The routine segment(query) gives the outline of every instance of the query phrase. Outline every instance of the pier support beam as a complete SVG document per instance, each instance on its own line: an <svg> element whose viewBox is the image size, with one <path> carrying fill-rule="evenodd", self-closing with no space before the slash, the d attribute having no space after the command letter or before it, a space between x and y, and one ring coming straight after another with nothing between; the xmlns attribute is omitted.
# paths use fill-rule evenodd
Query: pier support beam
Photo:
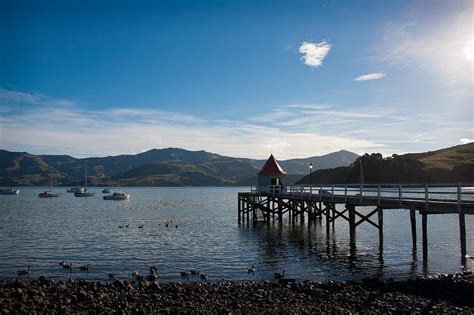
<svg viewBox="0 0 474 315"><path fill-rule="evenodd" d="M460 237L461 251L461 260L464 261L465 261L467 252L466 251L466 236L465 219L465 215L460 213L459 216Z"/></svg>
<svg viewBox="0 0 474 315"><path fill-rule="evenodd" d="M238 223L240 226L241 222L241 208L242 200L240 196L238 196Z"/></svg>
<svg viewBox="0 0 474 315"><path fill-rule="evenodd" d="M382 251L383 251L383 209L380 207L377 208L378 218L378 223L379 241L379 250Z"/></svg>
<svg viewBox="0 0 474 315"><path fill-rule="evenodd" d="M417 252L417 240L416 221L416 214L414 209L410 209L410 219L411 225L412 243L412 247L413 251Z"/></svg>
<svg viewBox="0 0 474 315"><path fill-rule="evenodd" d="M428 260L428 249L427 222L427 215L426 213L422 213L422 240L423 256L423 260L426 261Z"/></svg>
<svg viewBox="0 0 474 315"><path fill-rule="evenodd" d="M350 237L350 241L353 242L355 241L356 228L355 215L356 217L355 210L355 206L351 205L349 207L348 205L349 219L349 227Z"/></svg>

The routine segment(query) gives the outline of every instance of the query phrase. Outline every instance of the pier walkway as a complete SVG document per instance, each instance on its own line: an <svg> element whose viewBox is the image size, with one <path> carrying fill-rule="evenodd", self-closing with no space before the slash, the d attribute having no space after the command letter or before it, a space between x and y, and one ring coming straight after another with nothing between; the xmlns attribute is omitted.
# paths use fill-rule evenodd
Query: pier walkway
<svg viewBox="0 0 474 315"><path fill-rule="evenodd" d="M335 219L343 219L348 221L351 241L355 241L356 227L365 222L377 228L379 232L379 247L383 250L383 212L393 209L406 209L410 212L411 231L414 251L416 251L417 236L416 227L416 210L421 215L422 225L422 237L423 259L428 260L428 240L427 236L428 222L427 216L434 214L458 214L461 251L461 259L465 261L466 251L466 238L465 215L474 215L474 184L374 184L362 185L311 185L251 187L250 192L238 192L238 224L278 221L282 225L285 217L294 225L298 220L302 225L307 220L309 226L318 219L326 218L326 229L328 234L330 225L334 226Z"/></svg>

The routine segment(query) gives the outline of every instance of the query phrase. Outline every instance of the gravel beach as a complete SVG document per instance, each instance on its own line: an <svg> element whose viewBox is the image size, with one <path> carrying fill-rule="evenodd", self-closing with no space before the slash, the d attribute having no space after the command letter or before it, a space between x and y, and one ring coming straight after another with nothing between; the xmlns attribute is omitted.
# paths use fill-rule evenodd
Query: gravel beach
<svg viewBox="0 0 474 315"><path fill-rule="evenodd" d="M161 313L230 313L234 314L265 313L309 313L330 312L343 313L366 312L397 312L404 311L425 313L430 312L439 313L456 312L474 313L474 276L469 272L459 274L400 281L380 281L372 278L361 282L309 282L289 284L284 285L267 281L238 283L234 282L202 283L166 283L134 282L118 280L109 283L103 282L74 281L58 282L42 277L35 280L18 279L0 282L0 314L49 313L130 313L138 314Z"/></svg>

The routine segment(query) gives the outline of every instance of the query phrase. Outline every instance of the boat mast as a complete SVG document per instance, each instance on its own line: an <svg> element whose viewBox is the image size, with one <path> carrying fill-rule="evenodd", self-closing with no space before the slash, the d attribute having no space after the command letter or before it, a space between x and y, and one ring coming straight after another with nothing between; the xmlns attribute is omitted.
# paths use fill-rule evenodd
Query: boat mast
<svg viewBox="0 0 474 315"><path fill-rule="evenodd" d="M85 188L87 191L87 164L85 167Z"/></svg>

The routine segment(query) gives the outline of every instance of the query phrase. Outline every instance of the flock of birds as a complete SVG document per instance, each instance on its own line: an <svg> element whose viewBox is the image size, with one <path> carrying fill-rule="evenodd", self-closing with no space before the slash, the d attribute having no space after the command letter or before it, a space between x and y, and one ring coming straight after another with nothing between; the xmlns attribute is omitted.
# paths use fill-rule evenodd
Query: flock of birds
<svg viewBox="0 0 474 315"><path fill-rule="evenodd" d="M167 220L164 222L164 226L167 228L171 225L173 225L173 219L169 219L171 220ZM121 229L124 228L130 228L130 224L125 224L127 225L120 225L117 227ZM142 225L138 225L139 230L140 229L144 229L144 224L140 224ZM178 228L178 224L176 222L175 227L176 228ZM157 224L160 226L161 226L161 224Z"/></svg>
<svg viewBox="0 0 474 315"><path fill-rule="evenodd" d="M150 266L148 275L144 276L137 271L132 272L132 277L137 281L142 281L146 279L151 282L155 282L158 278L159 270L156 266ZM181 271L179 275L183 278L188 278L188 279L192 276L198 277L202 280L207 281L208 279L208 273L202 273L199 271L194 269L187 271ZM285 270L282 272L274 272L273 274L275 279L281 284L285 284L294 283L296 279L290 278L285 278ZM72 271L73 267L72 261L68 263L64 260L58 263L60 267ZM30 266L28 266L26 270L21 270L17 271L18 276L29 276L31 272ZM84 265L80 265L79 268L82 271L89 272L90 268L89 263ZM249 273L254 273L258 270L254 264L246 270ZM117 274L113 273L109 273L108 276L111 279L115 279Z"/></svg>

